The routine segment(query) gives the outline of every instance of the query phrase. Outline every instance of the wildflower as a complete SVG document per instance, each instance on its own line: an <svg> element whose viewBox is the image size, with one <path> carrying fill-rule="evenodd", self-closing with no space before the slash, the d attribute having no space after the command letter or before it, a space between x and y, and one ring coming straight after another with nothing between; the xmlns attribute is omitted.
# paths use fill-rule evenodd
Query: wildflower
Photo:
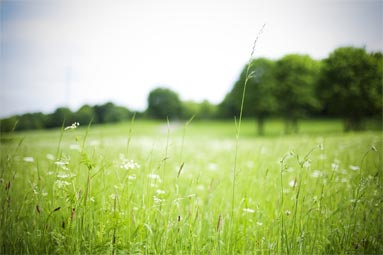
<svg viewBox="0 0 383 255"><path fill-rule="evenodd" d="M127 170L140 168L140 164L132 160L130 160L128 161L122 162L121 166L120 164L120 168L125 169Z"/></svg>
<svg viewBox="0 0 383 255"><path fill-rule="evenodd" d="M61 161L56 161L55 164L59 166L65 165L69 163Z"/></svg>
<svg viewBox="0 0 383 255"><path fill-rule="evenodd" d="M247 213L254 213L255 211L255 210L248 208L243 208L243 211Z"/></svg>
<svg viewBox="0 0 383 255"><path fill-rule="evenodd" d="M156 174L149 174L148 177L153 180L160 180L160 176Z"/></svg>
<svg viewBox="0 0 383 255"><path fill-rule="evenodd" d="M50 154L47 154L46 157L47 159L53 161L55 159L54 155Z"/></svg>
<svg viewBox="0 0 383 255"><path fill-rule="evenodd" d="M310 160L306 160L303 164L304 169L305 168L309 168L311 164Z"/></svg>
<svg viewBox="0 0 383 255"><path fill-rule="evenodd" d="M322 174L322 172L318 170L314 170L311 175L313 178L317 178L321 176Z"/></svg>
<svg viewBox="0 0 383 255"><path fill-rule="evenodd" d="M156 203L160 203L164 200L157 197L158 196L153 196L154 202Z"/></svg>
<svg viewBox="0 0 383 255"><path fill-rule="evenodd" d="M126 159L124 155L122 154L121 153L119 157L121 162L120 164L120 168L128 170L132 169L136 169L141 167L139 163L135 162L134 160L130 160Z"/></svg>
<svg viewBox="0 0 383 255"><path fill-rule="evenodd" d="M127 178L130 180L135 180L136 179L136 175L129 175Z"/></svg>
<svg viewBox="0 0 383 255"><path fill-rule="evenodd" d="M296 184L297 184L297 180L295 179L294 179L289 182L289 186L295 188Z"/></svg>
<svg viewBox="0 0 383 255"><path fill-rule="evenodd" d="M285 213L288 217L291 213L291 211L290 210L286 210Z"/></svg>
<svg viewBox="0 0 383 255"><path fill-rule="evenodd" d="M166 193L164 190L158 189L157 188L156 193L159 195L161 195Z"/></svg>
<svg viewBox="0 0 383 255"><path fill-rule="evenodd" d="M331 167L333 171L334 171L338 170L339 166L339 164L335 162L331 164Z"/></svg>
<svg viewBox="0 0 383 255"><path fill-rule="evenodd" d="M115 195L117 194L111 194L110 197L110 199L115 200L117 196Z"/></svg>
<svg viewBox="0 0 383 255"><path fill-rule="evenodd" d="M57 185L58 188L62 188L66 186L68 186L72 183L62 180L56 180L55 185Z"/></svg>
<svg viewBox="0 0 383 255"><path fill-rule="evenodd" d="M80 125L78 122L74 122L71 126L67 126L64 130L75 129Z"/></svg>
<svg viewBox="0 0 383 255"><path fill-rule="evenodd" d="M360 167L358 166L350 165L349 168L354 171L356 171L360 169Z"/></svg>
<svg viewBox="0 0 383 255"><path fill-rule="evenodd" d="M256 223L258 226L262 226L264 224L261 222L257 222Z"/></svg>
<svg viewBox="0 0 383 255"><path fill-rule="evenodd" d="M34 162L34 158L32 157L25 157L22 159L26 162Z"/></svg>
<svg viewBox="0 0 383 255"><path fill-rule="evenodd" d="M73 174L74 173L66 173L60 172L62 173L58 173L57 177L61 179L71 178L77 175Z"/></svg>

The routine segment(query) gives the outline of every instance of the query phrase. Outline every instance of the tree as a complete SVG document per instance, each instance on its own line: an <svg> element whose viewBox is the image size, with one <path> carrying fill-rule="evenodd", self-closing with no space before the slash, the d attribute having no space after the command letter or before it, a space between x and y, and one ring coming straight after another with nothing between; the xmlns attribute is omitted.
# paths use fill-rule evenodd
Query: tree
<svg viewBox="0 0 383 255"><path fill-rule="evenodd" d="M94 106L95 118L95 122L98 123L108 123L117 122L125 120L129 118L130 112L129 110L123 107L114 105L112 102L108 102L102 105L98 105Z"/></svg>
<svg viewBox="0 0 383 255"><path fill-rule="evenodd" d="M157 119L172 118L178 118L182 117L182 103L179 98L178 94L171 90L166 88L156 88L149 93L148 100L148 106L147 111L149 116Z"/></svg>
<svg viewBox="0 0 383 255"><path fill-rule="evenodd" d="M11 132L15 130L17 126L19 120L18 116L10 116L12 117L5 118L0 120L0 132L5 132L3 133L10 132Z"/></svg>
<svg viewBox="0 0 383 255"><path fill-rule="evenodd" d="M298 120L315 109L321 107L315 93L316 91L317 78L320 70L320 62L313 60L307 55L302 55L293 54L288 55L277 61L275 68L275 75L277 82L276 91L276 95L278 99L279 111L282 116L285 120L285 133L298 132Z"/></svg>
<svg viewBox="0 0 383 255"><path fill-rule="evenodd" d="M258 135L264 135L264 120L277 110L277 101L275 97L275 88L274 67L275 63L272 61L265 58L258 58L260 59L255 59L250 63L249 74L253 73L250 77L246 77L247 73L248 65L244 67L238 80L231 91L226 97L221 107L224 107L223 112L239 114L241 106L242 97L245 81L248 78L244 103L243 112L243 117L253 117L257 119L258 127Z"/></svg>
<svg viewBox="0 0 383 255"><path fill-rule="evenodd" d="M53 113L48 115L47 120L46 127L49 128L58 127L62 126L64 121L65 121L64 125L69 125L75 121L73 118L73 114L69 108L65 107L59 107L61 108L57 108Z"/></svg>
<svg viewBox="0 0 383 255"><path fill-rule="evenodd" d="M217 107L206 100L201 101L203 102L187 101L183 102L183 117L187 119L190 119L193 115L197 119L204 119L202 120L213 119L216 115Z"/></svg>
<svg viewBox="0 0 383 255"><path fill-rule="evenodd" d="M28 113L21 115L18 122L16 126L16 129L17 131L22 130L41 129L42 129L45 127L46 119L46 115L40 112L36 113Z"/></svg>
<svg viewBox="0 0 383 255"><path fill-rule="evenodd" d="M81 124L79 125L86 125L90 123L90 122L94 120L95 116L94 108L93 107L86 104L77 110L77 111L74 115L75 120Z"/></svg>
<svg viewBox="0 0 383 255"><path fill-rule="evenodd" d="M363 129L363 121L366 117L376 115L382 112L382 53L374 53L368 54L364 48L345 47L335 49L324 62L318 87L318 93L326 106L326 111L335 116L342 116L344 119L344 128L346 131Z"/></svg>

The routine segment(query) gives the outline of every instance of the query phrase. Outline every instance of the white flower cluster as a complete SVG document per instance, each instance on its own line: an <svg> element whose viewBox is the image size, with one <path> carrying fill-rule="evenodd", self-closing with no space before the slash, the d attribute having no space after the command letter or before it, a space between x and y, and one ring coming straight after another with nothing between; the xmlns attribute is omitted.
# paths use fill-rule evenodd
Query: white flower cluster
<svg viewBox="0 0 383 255"><path fill-rule="evenodd" d="M80 125L79 122L75 122L70 126L65 127L65 129L63 130L75 129Z"/></svg>
<svg viewBox="0 0 383 255"><path fill-rule="evenodd" d="M121 159L120 168L122 169L129 170L133 169L137 169L141 167L139 163L134 161L135 160L130 160L126 159L124 155L122 154L120 154L120 161Z"/></svg>

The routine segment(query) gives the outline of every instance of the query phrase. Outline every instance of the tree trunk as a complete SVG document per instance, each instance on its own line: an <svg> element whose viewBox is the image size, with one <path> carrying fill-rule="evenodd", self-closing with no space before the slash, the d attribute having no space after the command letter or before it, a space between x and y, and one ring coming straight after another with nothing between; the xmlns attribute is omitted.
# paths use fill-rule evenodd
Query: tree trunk
<svg viewBox="0 0 383 255"><path fill-rule="evenodd" d="M258 117L257 122L257 127L258 135L263 136L264 134L264 118L262 117Z"/></svg>

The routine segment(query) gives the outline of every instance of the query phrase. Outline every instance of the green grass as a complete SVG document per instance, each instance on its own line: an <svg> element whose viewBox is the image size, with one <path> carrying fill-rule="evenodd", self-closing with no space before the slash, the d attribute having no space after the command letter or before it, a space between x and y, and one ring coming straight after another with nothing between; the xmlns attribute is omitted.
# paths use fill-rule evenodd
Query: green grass
<svg viewBox="0 0 383 255"><path fill-rule="evenodd" d="M266 137L255 137L255 123L251 120L242 122L238 151L234 204L232 206L232 177L236 142L234 122L209 122L173 123L146 121L92 127L88 130L84 125L77 129L64 131L56 130L13 133L1 136L0 193L0 253L13 254L233 254L279 253L302 254L329 254L350 253L383 254L382 219L382 153L383 139L380 131L342 133L341 121L302 121L299 135L282 136L283 124L278 119L266 123Z"/></svg>

